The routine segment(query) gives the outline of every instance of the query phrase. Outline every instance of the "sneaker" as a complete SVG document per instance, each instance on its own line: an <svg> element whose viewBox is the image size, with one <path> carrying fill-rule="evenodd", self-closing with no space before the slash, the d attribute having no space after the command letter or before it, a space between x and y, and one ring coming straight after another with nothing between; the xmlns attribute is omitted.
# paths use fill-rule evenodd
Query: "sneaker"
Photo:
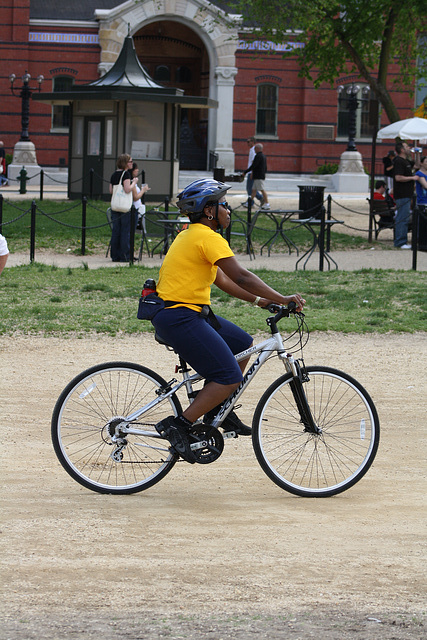
<svg viewBox="0 0 427 640"><path fill-rule="evenodd" d="M189 433L188 428L184 426L180 419L173 416L169 416L155 425L155 429L161 436L169 441L173 450L177 452L183 459L191 464L196 463L196 457L190 447Z"/></svg>
<svg viewBox="0 0 427 640"><path fill-rule="evenodd" d="M234 431L236 435L247 436L251 436L252 432L251 428L245 425L240 419L237 415L233 409L227 416L224 420L221 426L225 434L228 432ZM220 407L218 406L207 413L204 417L204 423L210 424L218 411Z"/></svg>
<svg viewBox="0 0 427 640"><path fill-rule="evenodd" d="M261 205L261 210L270 210L271 208L269 203L265 203Z"/></svg>
<svg viewBox="0 0 427 640"><path fill-rule="evenodd" d="M412 249L412 246L409 244L406 243L402 245L398 248L403 249Z"/></svg>

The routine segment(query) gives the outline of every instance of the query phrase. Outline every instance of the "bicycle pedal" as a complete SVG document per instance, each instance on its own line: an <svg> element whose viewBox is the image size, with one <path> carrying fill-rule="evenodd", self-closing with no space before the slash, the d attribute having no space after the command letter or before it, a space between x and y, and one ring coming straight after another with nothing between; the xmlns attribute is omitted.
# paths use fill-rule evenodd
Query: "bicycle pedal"
<svg viewBox="0 0 427 640"><path fill-rule="evenodd" d="M227 431L222 433L224 440L232 438L238 438L238 434L234 431Z"/></svg>

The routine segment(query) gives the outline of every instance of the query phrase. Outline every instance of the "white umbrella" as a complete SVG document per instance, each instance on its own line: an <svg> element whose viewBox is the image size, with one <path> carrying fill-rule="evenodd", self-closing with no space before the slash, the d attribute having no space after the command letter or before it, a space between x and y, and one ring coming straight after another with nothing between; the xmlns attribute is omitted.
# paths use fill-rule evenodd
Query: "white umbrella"
<svg viewBox="0 0 427 640"><path fill-rule="evenodd" d="M412 118L406 119L395 122L379 130L377 134L377 140L381 141L383 139L393 139L399 137L406 140L420 141L427 138L427 119L425 118L414 117Z"/></svg>

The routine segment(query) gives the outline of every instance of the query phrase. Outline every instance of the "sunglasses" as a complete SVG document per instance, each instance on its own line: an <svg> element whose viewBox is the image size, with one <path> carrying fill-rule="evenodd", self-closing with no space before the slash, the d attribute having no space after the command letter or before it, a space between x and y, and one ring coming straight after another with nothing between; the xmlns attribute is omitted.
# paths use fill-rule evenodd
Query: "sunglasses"
<svg viewBox="0 0 427 640"><path fill-rule="evenodd" d="M220 205L227 209L229 209L229 205L227 201L223 201L225 202L218 202L218 205Z"/></svg>

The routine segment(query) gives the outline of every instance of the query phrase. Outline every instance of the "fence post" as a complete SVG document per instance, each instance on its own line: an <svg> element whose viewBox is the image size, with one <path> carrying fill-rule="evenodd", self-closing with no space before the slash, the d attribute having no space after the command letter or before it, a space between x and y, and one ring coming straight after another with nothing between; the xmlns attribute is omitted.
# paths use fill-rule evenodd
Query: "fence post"
<svg viewBox="0 0 427 640"><path fill-rule="evenodd" d="M165 211L166 213L169 212L169 198L167 195L165 198L164 205L165 207Z"/></svg>
<svg viewBox="0 0 427 640"><path fill-rule="evenodd" d="M26 189L27 173L24 167L22 167L22 168L19 175L20 175L20 194L24 194L28 191Z"/></svg>
<svg viewBox="0 0 427 640"><path fill-rule="evenodd" d="M43 199L43 195L44 179L44 173L43 169L41 169L40 174L40 201L44 200Z"/></svg>
<svg viewBox="0 0 427 640"><path fill-rule="evenodd" d="M85 251L86 229L86 224L87 202L87 197L83 195L82 200L82 226L81 247L81 255L85 255Z"/></svg>
<svg viewBox="0 0 427 640"><path fill-rule="evenodd" d="M420 212L417 205L415 206L412 215L412 268L415 272L417 269L417 260L418 238L419 224Z"/></svg>
<svg viewBox="0 0 427 640"><path fill-rule="evenodd" d="M130 246L129 261L129 265L132 266L134 261L134 244L135 240L136 212L136 208L132 205L130 212ZM124 215L129 215L125 213Z"/></svg>
<svg viewBox="0 0 427 640"><path fill-rule="evenodd" d="M2 232L2 228L3 222L2 224L3 208L3 196L0 192L0 233Z"/></svg>
<svg viewBox="0 0 427 640"><path fill-rule="evenodd" d="M325 207L322 205L320 212L320 221L319 241L318 239L319 245L319 271L324 271L324 252L325 246L324 248L325 238Z"/></svg>
<svg viewBox="0 0 427 640"><path fill-rule="evenodd" d="M30 263L33 263L35 258L35 238L36 216L36 203L34 199L31 204L31 219L30 242Z"/></svg>
<svg viewBox="0 0 427 640"><path fill-rule="evenodd" d="M329 254L330 250L330 241L331 229L331 225L327 225L326 236L327 240L326 241L326 250ZM331 220L331 208L332 196L329 194L327 198L327 220Z"/></svg>
<svg viewBox="0 0 427 640"><path fill-rule="evenodd" d="M141 181L142 185L146 184L145 181L145 170L142 169L141 172ZM145 191L141 198L141 203L144 204L145 204Z"/></svg>

